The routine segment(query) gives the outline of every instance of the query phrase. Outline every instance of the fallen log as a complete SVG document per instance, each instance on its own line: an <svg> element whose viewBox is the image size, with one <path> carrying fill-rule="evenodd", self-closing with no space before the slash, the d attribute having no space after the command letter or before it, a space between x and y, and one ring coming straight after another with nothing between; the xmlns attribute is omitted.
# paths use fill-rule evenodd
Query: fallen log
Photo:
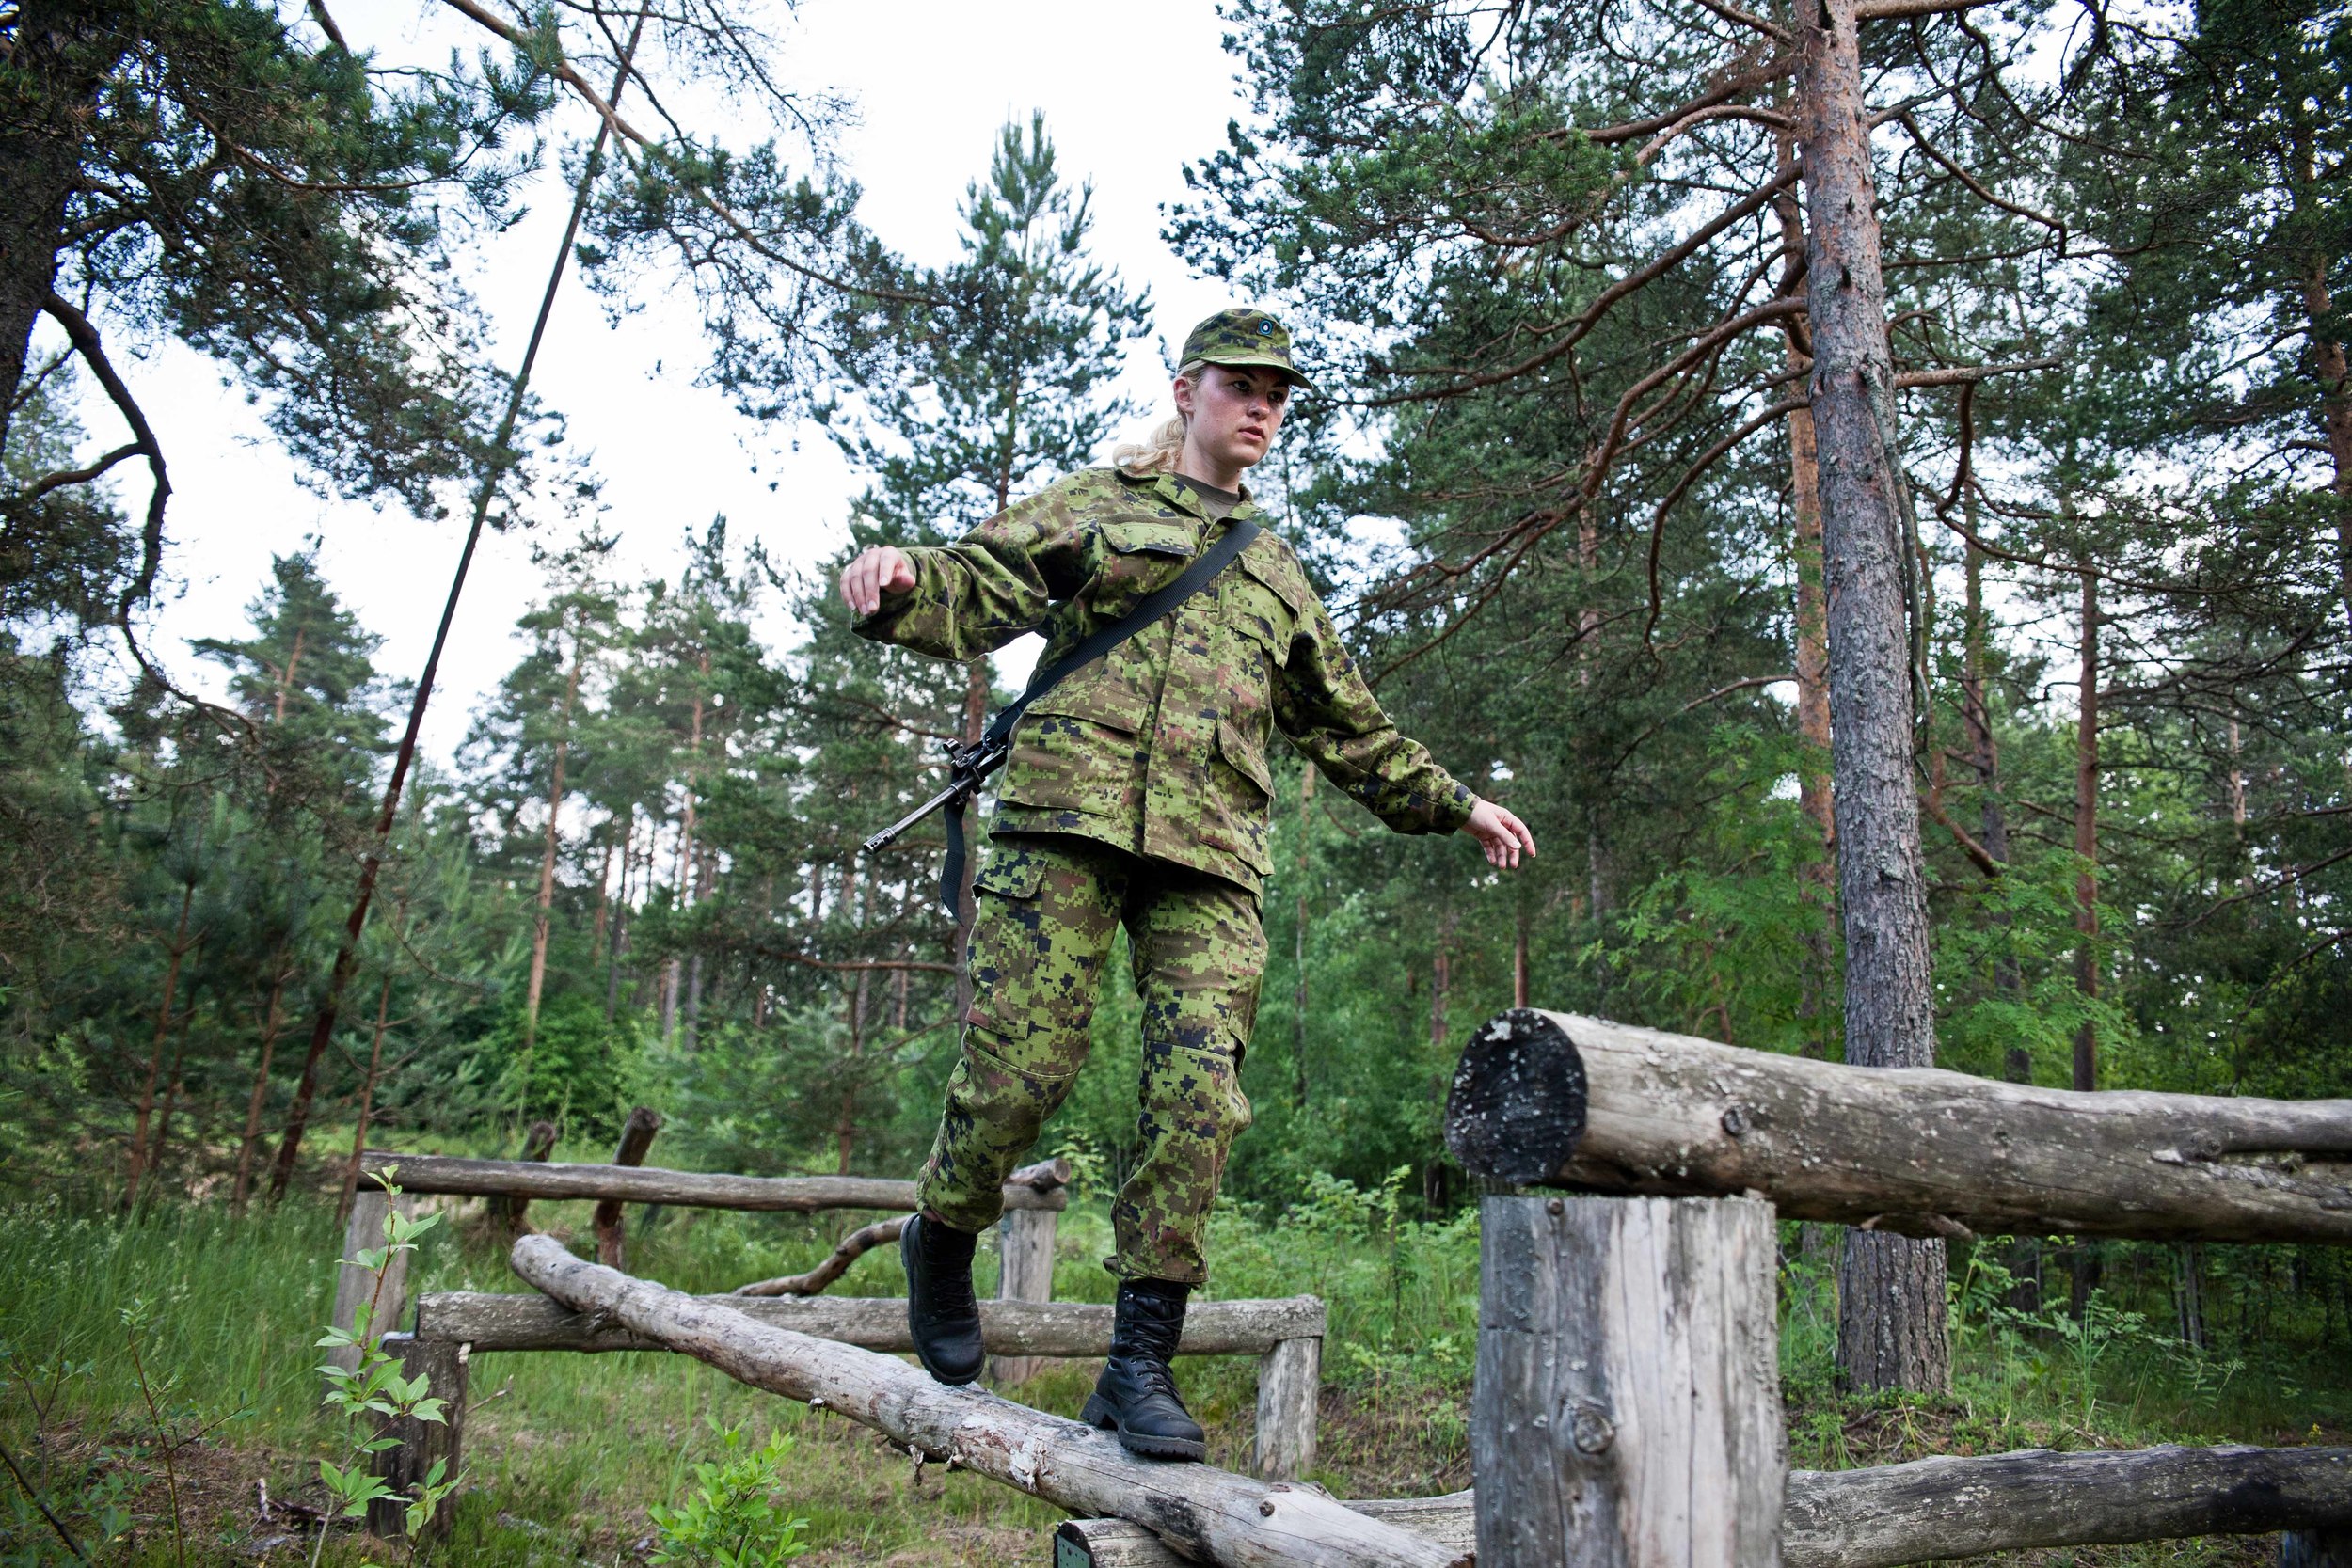
<svg viewBox="0 0 2352 1568"><path fill-rule="evenodd" d="M2217 1535L2245 1535L2352 1525L2352 1449L2164 1448L2138 1450L2059 1453L2032 1449L1983 1457L1944 1456L1855 1471L1791 1473L1784 1518L1784 1560L1788 1568L1878 1568L2030 1548L2135 1543Z"/></svg>
<svg viewBox="0 0 2352 1568"><path fill-rule="evenodd" d="M1791 1471L1788 1478L1782 1537L1783 1568L1892 1568L1996 1552L2285 1531L2327 1531L2352 1524L2352 1449L2164 1448L2138 1450L2060 1453L2031 1449L1983 1457L1946 1456L1852 1471ZM1068 1520L1057 1530L1059 1568L1179 1568L1184 1560L1121 1519ZM1440 1544L1465 1543L1472 1538L1473 1495L1464 1491L1440 1497L1346 1503Z"/></svg>
<svg viewBox="0 0 2352 1568"><path fill-rule="evenodd" d="M839 1279L857 1259L875 1246L897 1243L910 1215L903 1215L861 1227L845 1236L829 1256L813 1268L799 1274L774 1277L739 1287L732 1294L739 1297L758 1298L816 1295Z"/></svg>
<svg viewBox="0 0 2352 1568"><path fill-rule="evenodd" d="M1200 1561L1235 1568L1297 1564L1316 1568L1467 1568L1467 1559L1389 1524L1354 1513L1316 1491L1255 1481L1202 1465L1153 1463L1129 1455L1110 1434L1023 1406L979 1388L944 1386L904 1361L756 1322L736 1305L719 1306L579 1259L548 1237L526 1237L513 1249L512 1263L519 1276L573 1310L607 1317L637 1335L708 1362L740 1382L841 1413L930 1458L945 1460L1081 1514L1117 1513L1144 1524Z"/></svg>
<svg viewBox="0 0 2352 1568"><path fill-rule="evenodd" d="M767 1178L597 1164L543 1164L370 1151L363 1161L364 1172L397 1169L396 1182L407 1192L535 1199L589 1199L757 1212L809 1212L838 1208L908 1212L916 1206L913 1180L853 1177ZM1066 1209L1067 1161L1051 1161L1017 1171L1002 1189L1007 1209Z"/></svg>
<svg viewBox="0 0 2352 1568"><path fill-rule="evenodd" d="M421 1340L470 1343L476 1352L556 1350L596 1352L666 1348L605 1315L573 1311L544 1294L435 1292L419 1299L416 1335ZM903 1298L755 1298L724 1295L679 1298L734 1308L755 1323L881 1352L904 1353L912 1349ZM1285 1341L1323 1338L1327 1312L1318 1297L1196 1302L1188 1310L1179 1354L1268 1354ZM984 1347L993 1354L1100 1357L1108 1352L1113 1312L1108 1305L992 1300L980 1302Z"/></svg>
<svg viewBox="0 0 2352 1568"><path fill-rule="evenodd" d="M1185 1568L1186 1561L1149 1529L1118 1517L1065 1520L1054 1533L1056 1568ZM1441 1497L1422 1498L1346 1500L1341 1506L1398 1527L1445 1549L1470 1555L1475 1542L1471 1493L1465 1491Z"/></svg>
<svg viewBox="0 0 2352 1568"><path fill-rule="evenodd" d="M1764 1196L1782 1216L1962 1239L1975 1233L2064 1233L2165 1240L2352 1242L2352 1100L2301 1101L2114 1091L2089 1093L2010 1085L1933 1069L1857 1069L1569 1015L1515 1008L1478 1029L1457 1066L1447 1113L1447 1145L1471 1172L1507 1181L1651 1196Z"/></svg>

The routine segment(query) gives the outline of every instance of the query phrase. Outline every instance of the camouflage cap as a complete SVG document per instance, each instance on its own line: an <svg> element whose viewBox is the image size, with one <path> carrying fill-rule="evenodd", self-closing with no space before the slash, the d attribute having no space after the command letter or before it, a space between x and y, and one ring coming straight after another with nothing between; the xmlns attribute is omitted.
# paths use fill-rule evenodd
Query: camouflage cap
<svg viewBox="0 0 2352 1568"><path fill-rule="evenodd" d="M1254 309L1234 308L1222 310L1201 322L1187 337L1178 362L1180 366L1200 361L1228 366L1263 365L1279 370L1293 386L1311 389L1311 382L1293 364L1291 333L1270 315Z"/></svg>

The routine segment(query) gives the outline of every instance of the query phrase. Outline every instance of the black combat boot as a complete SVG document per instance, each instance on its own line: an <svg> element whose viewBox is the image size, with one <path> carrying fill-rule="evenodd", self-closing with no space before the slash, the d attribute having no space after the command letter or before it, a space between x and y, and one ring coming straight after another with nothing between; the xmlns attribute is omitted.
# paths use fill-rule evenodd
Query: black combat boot
<svg viewBox="0 0 2352 1568"><path fill-rule="evenodd" d="M977 1235L956 1228L924 1212L909 1219L901 1231L900 1251L908 1284L908 1319L914 1345L921 1364L939 1382L951 1386L970 1383L978 1376L984 1362L980 1320L972 1280L972 1262Z"/></svg>
<svg viewBox="0 0 2352 1568"><path fill-rule="evenodd" d="M1110 1355L1081 1418L1095 1427L1116 1431L1123 1447L1142 1456L1162 1459L1200 1460L1205 1456L1204 1432L1187 1414L1175 1386L1168 1363L1178 1347L1190 1286L1159 1279L1122 1280L1118 1289Z"/></svg>

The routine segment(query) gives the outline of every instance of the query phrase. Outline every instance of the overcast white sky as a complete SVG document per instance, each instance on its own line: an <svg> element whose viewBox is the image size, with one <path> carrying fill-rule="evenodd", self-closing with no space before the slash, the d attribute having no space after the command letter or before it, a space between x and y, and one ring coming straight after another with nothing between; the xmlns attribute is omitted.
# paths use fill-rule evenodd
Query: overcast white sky
<svg viewBox="0 0 2352 1568"><path fill-rule="evenodd" d="M1146 7L1031 0L980 6L939 0L810 0L783 24L795 82L842 90L856 101L859 119L841 148L866 193L862 216L884 240L918 262L947 262L955 253L958 202L1007 118L1043 109L1066 178L1095 182L1095 254L1152 292L1160 336L1174 339L1229 299L1220 286L1197 279L1160 242L1161 206L1183 198L1183 165L1216 150L1240 103L1213 0L1167 0ZM603 478L609 527L623 535L618 570L632 578L670 571L682 531L723 511L737 538L758 536L780 562L807 562L838 546L858 481L819 432L755 428L692 381L704 346L690 297L660 297L615 330L588 289L566 282L534 377L534 391L567 418L571 443ZM150 618L151 645L173 672L199 689L219 690L215 668L189 654L187 638L239 634L273 556L317 533L328 579L384 641L378 668L405 678L421 670L462 537L459 521L421 522L401 511L324 500L305 489L255 415L199 356L167 343L125 366L167 449L175 488L169 516L171 594ZM511 624L539 585L527 537L489 537L472 573L424 732L428 753L447 759L483 700L518 654ZM535 188L532 214L487 246L473 286L493 317L503 369L517 359L559 235L567 194L558 175ZM336 0L335 15L354 46L405 58L479 41L429 0ZM1162 400L1167 373L1157 338L1136 347L1127 378L1137 395ZM87 409L93 448L117 444L116 422L103 402ZM566 130L581 135L584 114L567 107ZM135 511L145 492L135 483L123 491Z"/></svg>

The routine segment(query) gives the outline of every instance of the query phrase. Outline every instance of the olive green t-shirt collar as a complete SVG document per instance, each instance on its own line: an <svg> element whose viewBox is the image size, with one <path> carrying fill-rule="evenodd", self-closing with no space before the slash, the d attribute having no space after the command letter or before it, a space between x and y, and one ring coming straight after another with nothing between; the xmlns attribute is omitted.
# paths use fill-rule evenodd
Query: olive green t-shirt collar
<svg viewBox="0 0 2352 1568"><path fill-rule="evenodd" d="M1163 473L1156 477L1152 487L1166 499L1204 521L1213 521L1203 504L1201 498L1191 489L1189 483L1174 475ZM1239 489L1241 499L1229 515L1232 518L1243 518L1256 515L1259 510L1246 484Z"/></svg>

